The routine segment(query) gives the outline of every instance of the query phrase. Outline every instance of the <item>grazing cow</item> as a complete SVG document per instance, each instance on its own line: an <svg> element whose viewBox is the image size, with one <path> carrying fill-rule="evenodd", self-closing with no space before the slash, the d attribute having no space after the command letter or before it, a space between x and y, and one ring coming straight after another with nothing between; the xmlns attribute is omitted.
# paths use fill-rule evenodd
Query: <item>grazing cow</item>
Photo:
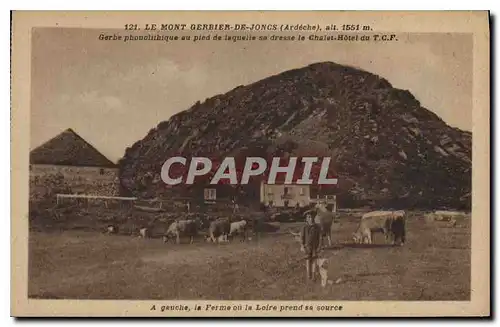
<svg viewBox="0 0 500 327"><path fill-rule="evenodd" d="M222 237L223 241L227 242L228 240L228 236L231 230L231 224L228 218L220 218L211 222L209 228L209 234L207 238L207 241L211 241L215 243L219 241L219 237Z"/></svg>
<svg viewBox="0 0 500 327"><path fill-rule="evenodd" d="M190 237L190 244L193 244L194 238L198 233L201 224L201 220L197 219L190 219L188 220L178 220L173 222L169 227L166 233L163 237L164 244L172 237L176 236L176 244L180 244L180 236L186 236Z"/></svg>
<svg viewBox="0 0 500 327"><path fill-rule="evenodd" d="M434 211L436 212L426 214L425 217L427 221L433 221L448 222L450 227L454 227L456 224L456 218L462 218L466 216L466 213L462 212L452 211Z"/></svg>
<svg viewBox="0 0 500 327"><path fill-rule="evenodd" d="M141 228L139 231L139 237L142 238L148 238L149 236L149 230L146 228Z"/></svg>
<svg viewBox="0 0 500 327"><path fill-rule="evenodd" d="M387 243L391 238L393 244L399 238L402 246L405 241L405 211L373 211L363 215L357 230L353 235L353 239L355 243L362 243L366 240L368 244L372 244L372 232L382 232L384 235Z"/></svg>
<svg viewBox="0 0 500 327"><path fill-rule="evenodd" d="M444 217L461 217L466 215L466 213L464 212L454 211L438 210L433 213L436 215Z"/></svg>
<svg viewBox="0 0 500 327"><path fill-rule="evenodd" d="M230 225L230 229L229 236L234 236L232 235L238 234L242 235L242 239L245 240L246 238L246 234L248 225L246 220L240 220L242 221L232 222Z"/></svg>
<svg viewBox="0 0 500 327"><path fill-rule="evenodd" d="M314 217L314 221L320 228L321 237L320 242L320 247L324 247L324 238L326 237L328 241L328 244L331 248L332 244L332 239L331 237L332 233L332 229L335 218L335 214L326 208L326 206L324 203L318 202L315 207L316 212L316 216ZM312 211L306 211L306 215Z"/></svg>
<svg viewBox="0 0 500 327"><path fill-rule="evenodd" d="M118 226L110 225L109 225L106 230L106 234L117 234L118 232Z"/></svg>

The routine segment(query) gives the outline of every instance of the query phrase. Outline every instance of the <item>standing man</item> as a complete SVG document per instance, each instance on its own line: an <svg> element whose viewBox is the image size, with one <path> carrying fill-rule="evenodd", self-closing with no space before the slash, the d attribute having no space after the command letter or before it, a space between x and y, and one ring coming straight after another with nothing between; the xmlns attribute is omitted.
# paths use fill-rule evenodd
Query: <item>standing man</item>
<svg viewBox="0 0 500 327"><path fill-rule="evenodd" d="M321 234L320 227L314 223L314 219L311 213L308 213L306 217L306 223L301 232L301 249L306 255L306 266L307 278L312 280L315 276L316 266L316 260L318 259L318 255L320 243Z"/></svg>

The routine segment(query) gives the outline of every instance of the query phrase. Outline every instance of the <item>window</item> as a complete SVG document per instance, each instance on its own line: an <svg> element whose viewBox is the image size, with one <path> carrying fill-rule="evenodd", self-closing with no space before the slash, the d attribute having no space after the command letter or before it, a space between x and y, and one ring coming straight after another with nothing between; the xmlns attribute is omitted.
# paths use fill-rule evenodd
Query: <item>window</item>
<svg viewBox="0 0 500 327"><path fill-rule="evenodd" d="M305 189L306 188L302 187L300 189L300 195L303 196L305 195Z"/></svg>
<svg viewBox="0 0 500 327"><path fill-rule="evenodd" d="M284 187L284 195L288 195L289 194L288 190L289 192L289 188L288 187Z"/></svg>
<svg viewBox="0 0 500 327"><path fill-rule="evenodd" d="M270 186L267 190L267 194L269 195L273 195L273 191L271 187Z"/></svg>
<svg viewBox="0 0 500 327"><path fill-rule="evenodd" d="M216 189L204 189L204 199L207 200L216 200Z"/></svg>
<svg viewBox="0 0 500 327"><path fill-rule="evenodd" d="M102 168L99 170L99 174L101 175L104 175L105 171L104 168Z"/></svg>

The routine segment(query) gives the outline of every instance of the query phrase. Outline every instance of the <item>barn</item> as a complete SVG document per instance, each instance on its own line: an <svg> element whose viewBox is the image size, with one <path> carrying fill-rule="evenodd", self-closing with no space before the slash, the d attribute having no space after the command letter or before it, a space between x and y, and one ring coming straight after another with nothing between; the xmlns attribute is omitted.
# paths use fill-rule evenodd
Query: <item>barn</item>
<svg viewBox="0 0 500 327"><path fill-rule="evenodd" d="M119 195L119 188L118 167L72 129L67 129L30 152L30 199L42 197L48 194L65 193L112 196Z"/></svg>

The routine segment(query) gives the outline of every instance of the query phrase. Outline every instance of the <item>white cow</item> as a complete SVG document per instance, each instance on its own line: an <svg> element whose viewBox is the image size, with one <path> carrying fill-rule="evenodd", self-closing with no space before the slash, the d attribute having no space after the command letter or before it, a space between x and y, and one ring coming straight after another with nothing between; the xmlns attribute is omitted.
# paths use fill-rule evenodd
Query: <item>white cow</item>
<svg viewBox="0 0 500 327"><path fill-rule="evenodd" d="M106 230L106 234L117 234L118 232L118 227L113 225L109 225Z"/></svg>
<svg viewBox="0 0 500 327"><path fill-rule="evenodd" d="M149 236L148 229L146 228L141 228L139 231L139 237L142 238L148 238Z"/></svg>
<svg viewBox="0 0 500 327"><path fill-rule="evenodd" d="M241 234L244 241L246 238L247 221L245 220L240 220L242 221L232 222L230 225L230 229L229 236L233 236L236 234Z"/></svg>
<svg viewBox="0 0 500 327"><path fill-rule="evenodd" d="M353 239L355 243L364 243L365 239L368 244L372 244L372 232L383 232L387 242L391 236L393 243L399 237L401 241L401 245L403 245L405 241L405 211L372 211L374 212L369 212L363 215L360 221L357 231L353 235Z"/></svg>

